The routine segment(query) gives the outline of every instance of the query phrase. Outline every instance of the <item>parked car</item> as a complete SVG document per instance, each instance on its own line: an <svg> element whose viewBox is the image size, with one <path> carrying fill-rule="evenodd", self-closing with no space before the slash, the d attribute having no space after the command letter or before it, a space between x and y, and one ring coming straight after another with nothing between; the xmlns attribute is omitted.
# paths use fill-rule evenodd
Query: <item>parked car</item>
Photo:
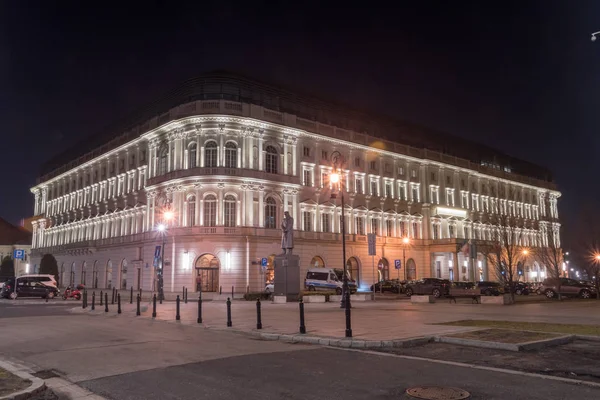
<svg viewBox="0 0 600 400"><path fill-rule="evenodd" d="M333 290L338 294L342 294L343 280L343 270L339 269L321 268L312 268L307 271L304 285L309 291L324 290ZM348 279L348 288L351 294L357 292L357 286L354 280Z"/></svg>
<svg viewBox="0 0 600 400"><path fill-rule="evenodd" d="M406 286L406 290L405 292L407 296L418 295L432 295L437 298L448 295L450 286L450 281L446 279L432 278L425 278L420 280L408 283Z"/></svg>
<svg viewBox="0 0 600 400"><path fill-rule="evenodd" d="M477 283L479 289L481 294L487 296L498 296L505 293L505 289L502 284L496 282L486 281L482 281Z"/></svg>
<svg viewBox="0 0 600 400"><path fill-rule="evenodd" d="M385 292L400 293L402 289L402 286L400 281L396 279L388 279L375 283L375 285L371 285L370 290L378 292Z"/></svg>
<svg viewBox="0 0 600 400"><path fill-rule="evenodd" d="M541 292L548 298L555 298L559 295L567 297L574 297L589 298L597 296L597 292L595 287L591 285L582 283L576 280L565 278L546 278L540 287Z"/></svg>
<svg viewBox="0 0 600 400"><path fill-rule="evenodd" d="M59 294L59 290L55 286L49 285L39 281L36 277L20 277L16 278L12 278L8 279L0 292L0 297L5 298L15 299L19 297L30 297L53 298ZM16 283L16 291L15 288L15 281Z"/></svg>
<svg viewBox="0 0 600 400"><path fill-rule="evenodd" d="M38 281L43 283L48 286L53 286L57 288L58 288L58 284L56 280L54 275L46 274L28 274L24 275L20 275L19 278L34 278Z"/></svg>
<svg viewBox="0 0 600 400"><path fill-rule="evenodd" d="M518 295L529 295L532 290L531 291L530 285L524 282L516 282L514 288L515 294Z"/></svg>

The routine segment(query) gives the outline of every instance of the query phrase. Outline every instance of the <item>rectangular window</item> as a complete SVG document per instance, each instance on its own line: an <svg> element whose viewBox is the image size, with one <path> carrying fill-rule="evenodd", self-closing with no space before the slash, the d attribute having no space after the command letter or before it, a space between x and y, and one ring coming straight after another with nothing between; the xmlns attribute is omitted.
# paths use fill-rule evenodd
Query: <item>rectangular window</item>
<svg viewBox="0 0 600 400"><path fill-rule="evenodd" d="M400 184L399 185L399 192L398 197L402 200L407 200L407 194L406 187L406 183L402 183Z"/></svg>
<svg viewBox="0 0 600 400"><path fill-rule="evenodd" d="M388 220L390 219L386 220L386 236L391 237L395 236L394 235L393 228L393 220Z"/></svg>
<svg viewBox="0 0 600 400"><path fill-rule="evenodd" d="M309 157L310 155L310 148L305 146L303 148L303 154L305 157Z"/></svg>
<svg viewBox="0 0 600 400"><path fill-rule="evenodd" d="M360 167L361 163L360 162L360 157L355 157L354 162L354 166L356 167Z"/></svg>
<svg viewBox="0 0 600 400"><path fill-rule="evenodd" d="M379 220L374 218L372 219L371 220L371 233L373 233L377 235L379 235Z"/></svg>
<svg viewBox="0 0 600 400"><path fill-rule="evenodd" d="M357 194L363 194L363 191L362 178L356 178L355 183L355 190Z"/></svg>
<svg viewBox="0 0 600 400"><path fill-rule="evenodd" d="M386 182L385 187L385 196L389 198L393 197L392 190L392 186L391 182Z"/></svg>
<svg viewBox="0 0 600 400"><path fill-rule="evenodd" d="M311 178L312 172L309 170L305 169L304 171L303 169L303 184L306 186L312 186L312 183Z"/></svg>
<svg viewBox="0 0 600 400"><path fill-rule="evenodd" d="M392 171L391 165L387 163L386 162L384 169L386 173L391 173Z"/></svg>
<svg viewBox="0 0 600 400"><path fill-rule="evenodd" d="M321 228L322 232L328 233L331 232L331 214L321 214L321 224L322 224Z"/></svg>
<svg viewBox="0 0 600 400"><path fill-rule="evenodd" d="M446 204L451 207L454 207L455 203L454 202L454 190L452 189L446 189Z"/></svg>
<svg viewBox="0 0 600 400"><path fill-rule="evenodd" d="M371 181L371 195L376 196L378 195L378 185L376 181Z"/></svg>
<svg viewBox="0 0 600 400"><path fill-rule="evenodd" d="M328 152L324 150L322 150L322 157L320 157L324 160L327 160L328 158Z"/></svg>
<svg viewBox="0 0 600 400"><path fill-rule="evenodd" d="M455 226L453 225L449 225L449 236L450 238L454 238L455 236Z"/></svg>
<svg viewBox="0 0 600 400"><path fill-rule="evenodd" d="M402 237L406 237L408 236L406 230L406 223L405 221L401 221L399 225L400 235Z"/></svg>
<svg viewBox="0 0 600 400"><path fill-rule="evenodd" d="M412 226L413 232L413 238L415 239L419 239L419 224L417 222L413 222Z"/></svg>
<svg viewBox="0 0 600 400"><path fill-rule="evenodd" d="M355 219L356 225L356 234L361 235L365 235L364 217L356 217L356 221Z"/></svg>
<svg viewBox="0 0 600 400"><path fill-rule="evenodd" d="M434 224L433 227L433 239L436 240L440 238L439 235L440 226L436 224Z"/></svg>
<svg viewBox="0 0 600 400"><path fill-rule="evenodd" d="M418 185L413 185L412 188L412 201L415 202L420 202L419 189Z"/></svg>
<svg viewBox="0 0 600 400"><path fill-rule="evenodd" d="M376 161L371 161L370 164L370 169L372 170L376 170Z"/></svg>
<svg viewBox="0 0 600 400"><path fill-rule="evenodd" d="M321 187L325 187L329 186L329 173L325 172L322 172L321 175Z"/></svg>
<svg viewBox="0 0 600 400"><path fill-rule="evenodd" d="M306 231L312 231L312 212L308 211L304 211L302 212L303 222L303 230Z"/></svg>
<svg viewBox="0 0 600 400"><path fill-rule="evenodd" d="M398 167L398 175L404 176L404 168L402 167Z"/></svg>
<svg viewBox="0 0 600 400"><path fill-rule="evenodd" d="M412 170L411 172L411 176L412 178L416 178L417 176L417 172L416 170Z"/></svg>

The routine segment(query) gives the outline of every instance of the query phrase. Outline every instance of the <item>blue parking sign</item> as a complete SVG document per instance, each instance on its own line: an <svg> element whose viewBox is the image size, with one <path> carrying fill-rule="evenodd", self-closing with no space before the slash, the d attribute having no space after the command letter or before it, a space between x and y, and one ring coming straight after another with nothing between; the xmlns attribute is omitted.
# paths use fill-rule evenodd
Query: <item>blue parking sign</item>
<svg viewBox="0 0 600 400"><path fill-rule="evenodd" d="M161 246L156 246L155 249L154 257L157 258L159 258L161 253Z"/></svg>
<svg viewBox="0 0 600 400"><path fill-rule="evenodd" d="M23 249L15 249L13 253L13 257L14 259L18 259L23 260L24 258L25 253Z"/></svg>
<svg viewBox="0 0 600 400"><path fill-rule="evenodd" d="M395 269L397 269L397 270L401 269L401 260L395 260L394 265L395 265Z"/></svg>

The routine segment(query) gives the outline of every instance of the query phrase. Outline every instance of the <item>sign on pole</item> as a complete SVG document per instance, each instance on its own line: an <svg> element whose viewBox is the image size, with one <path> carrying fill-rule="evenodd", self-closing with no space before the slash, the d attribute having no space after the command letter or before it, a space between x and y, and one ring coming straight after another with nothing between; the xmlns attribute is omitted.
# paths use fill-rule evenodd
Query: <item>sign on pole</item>
<svg viewBox="0 0 600 400"><path fill-rule="evenodd" d="M401 260L395 260L394 265L395 265L395 269L400 270L401 268Z"/></svg>
<svg viewBox="0 0 600 400"><path fill-rule="evenodd" d="M13 253L13 257L14 259L18 259L23 260L24 258L25 253L23 249L15 249Z"/></svg>
<svg viewBox="0 0 600 400"><path fill-rule="evenodd" d="M266 270L268 266L268 259L266 258L262 258L261 261L261 267L263 271L267 271Z"/></svg>
<svg viewBox="0 0 600 400"><path fill-rule="evenodd" d="M368 241L368 254L369 256L373 256L376 255L376 234L372 233L370 233L367 235Z"/></svg>
<svg viewBox="0 0 600 400"><path fill-rule="evenodd" d="M160 246L156 246L155 249L154 257L157 258L159 258L161 253L161 246L159 245Z"/></svg>

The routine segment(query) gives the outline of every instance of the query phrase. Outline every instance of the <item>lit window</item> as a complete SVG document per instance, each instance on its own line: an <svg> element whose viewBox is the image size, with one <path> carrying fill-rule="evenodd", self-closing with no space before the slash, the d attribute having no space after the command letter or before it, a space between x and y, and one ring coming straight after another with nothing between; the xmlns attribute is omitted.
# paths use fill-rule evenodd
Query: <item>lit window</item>
<svg viewBox="0 0 600 400"><path fill-rule="evenodd" d="M205 167L217 167L217 143L213 141L211 141L205 144Z"/></svg>
<svg viewBox="0 0 600 400"><path fill-rule="evenodd" d="M229 227L236 227L236 198L232 195L227 195L224 200L224 226Z"/></svg>
<svg viewBox="0 0 600 400"><path fill-rule="evenodd" d="M236 168L237 166L237 148L236 144L232 142L228 142L225 146L225 167L230 168Z"/></svg>
<svg viewBox="0 0 600 400"><path fill-rule="evenodd" d="M204 225L211 227L216 226L216 206L217 200L214 195L209 195L204 198Z"/></svg>
<svg viewBox="0 0 600 400"><path fill-rule="evenodd" d="M196 168L197 165L196 161L197 155L197 147L196 143L192 143L189 147L188 152L188 167L191 168Z"/></svg>
<svg viewBox="0 0 600 400"><path fill-rule="evenodd" d="M278 172L278 159L279 159L277 151L273 146L267 146L266 151L266 162L265 171L269 173L277 174Z"/></svg>
<svg viewBox="0 0 600 400"><path fill-rule="evenodd" d="M268 197L265 203L265 227L268 229L276 229L276 211L277 213L276 201L272 197Z"/></svg>

